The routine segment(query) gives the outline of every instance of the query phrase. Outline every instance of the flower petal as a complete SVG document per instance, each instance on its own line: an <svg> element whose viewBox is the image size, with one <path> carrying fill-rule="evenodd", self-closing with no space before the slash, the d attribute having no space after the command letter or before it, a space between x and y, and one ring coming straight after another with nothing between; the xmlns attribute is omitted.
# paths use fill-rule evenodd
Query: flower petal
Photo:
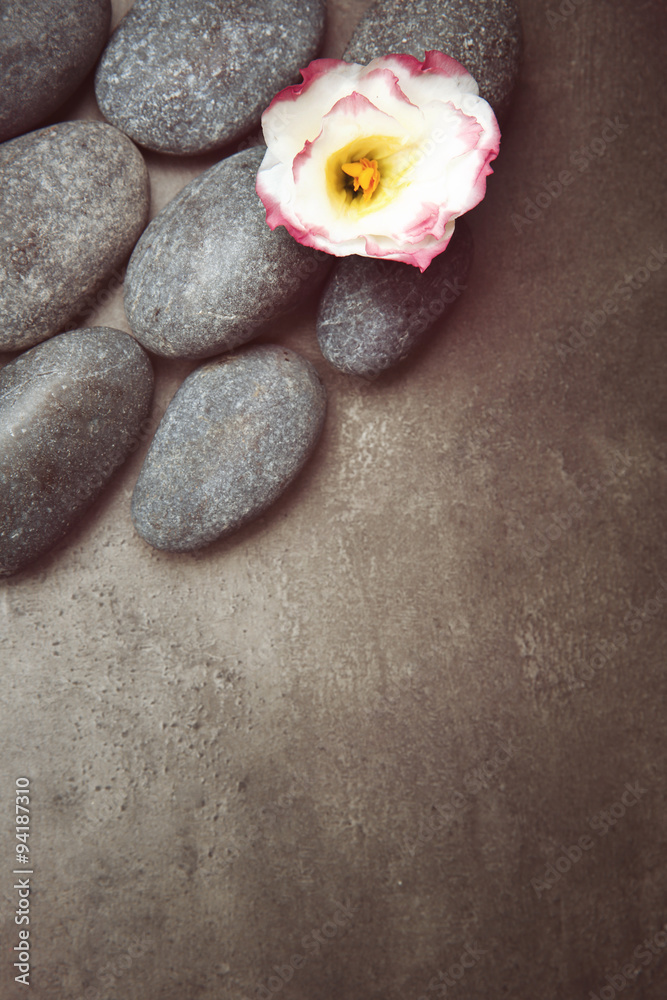
<svg viewBox="0 0 667 1000"><path fill-rule="evenodd" d="M334 60L317 60L302 71L303 83L280 92L261 118L268 148L257 177L257 191L266 208L269 226L284 225L298 241L336 255L358 254L403 261L424 269L448 245L456 219L483 199L492 160L498 155L500 134L492 109L479 95L476 81L460 63L441 52L428 51L423 62L410 55L393 54L370 62L366 67Z"/></svg>
<svg viewBox="0 0 667 1000"><path fill-rule="evenodd" d="M330 110L333 104L353 90L361 67L333 59L318 59L300 71L303 78L303 83L286 88L277 95L263 114L261 121L266 143L281 159L293 158L303 147L305 141L312 140L319 134L322 119Z"/></svg>

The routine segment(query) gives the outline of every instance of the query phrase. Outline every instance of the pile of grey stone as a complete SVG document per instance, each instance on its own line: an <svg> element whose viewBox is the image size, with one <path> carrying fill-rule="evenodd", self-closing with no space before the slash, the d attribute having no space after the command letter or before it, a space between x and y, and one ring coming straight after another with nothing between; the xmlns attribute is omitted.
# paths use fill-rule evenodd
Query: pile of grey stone
<svg viewBox="0 0 667 1000"><path fill-rule="evenodd" d="M0 351L21 352L0 371L0 576L17 572L54 546L73 526L141 439L151 404L153 380L150 356L203 361L180 387L156 432L134 492L131 510L136 529L152 546L170 551L195 550L237 529L267 508L295 477L317 444L327 408L322 380L311 363L279 345L245 346L313 292L320 294L317 335L324 358L341 372L373 379L406 357L453 305L466 283L474 249L469 228L460 221L450 245L422 275L410 265L363 258L334 258L296 243L282 227L270 231L254 183L265 148L243 142L276 92L298 80L298 70L317 55L325 33L325 0L138 0L109 39L111 0L5 0L0 15ZM506 113L518 72L521 30L513 0L377 0L356 30L343 58L363 63L388 52L446 51L468 67L500 118ZM220 161L186 186L148 225L149 179L141 148L177 157L219 150ZM134 337L110 328L85 328L97 292L124 277L125 311ZM93 71L96 98L106 121L59 121L58 110Z"/></svg>

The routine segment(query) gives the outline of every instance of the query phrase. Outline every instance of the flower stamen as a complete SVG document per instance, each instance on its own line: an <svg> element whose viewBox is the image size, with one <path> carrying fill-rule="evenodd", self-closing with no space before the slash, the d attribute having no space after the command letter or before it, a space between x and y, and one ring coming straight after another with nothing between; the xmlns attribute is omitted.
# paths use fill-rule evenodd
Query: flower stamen
<svg viewBox="0 0 667 1000"><path fill-rule="evenodd" d="M360 161L343 164L342 171L353 179L355 194L361 187L363 194L363 200L368 202L377 188L380 180L380 174L376 160L369 160L363 157Z"/></svg>

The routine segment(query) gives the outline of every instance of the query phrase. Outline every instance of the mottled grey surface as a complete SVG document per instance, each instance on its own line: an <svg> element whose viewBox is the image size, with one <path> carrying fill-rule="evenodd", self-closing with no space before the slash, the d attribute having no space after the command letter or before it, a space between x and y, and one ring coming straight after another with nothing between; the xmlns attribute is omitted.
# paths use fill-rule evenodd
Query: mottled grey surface
<svg viewBox="0 0 667 1000"><path fill-rule="evenodd" d="M118 466L141 443L141 423L148 414L153 388L153 373L147 354L128 334L107 327L66 332L22 354L0 371L0 577L16 572L53 547L79 519L82 513L93 503Z"/></svg>
<svg viewBox="0 0 667 1000"><path fill-rule="evenodd" d="M373 58L392 52L407 53L423 60L425 51L435 49L451 55L466 67L479 84L480 93L492 106L501 119L508 110L512 92L517 81L521 48L521 26L515 0L378 0L366 13L352 36L345 53L344 59L365 64Z"/></svg>
<svg viewBox="0 0 667 1000"><path fill-rule="evenodd" d="M255 191L256 173L265 152L264 146L240 152L212 167L186 186L147 227L129 262L124 291L125 310L135 336L146 348L165 357L194 359L212 356L236 347L256 336L263 324L293 307L316 287L331 267L332 257L298 244L282 226L271 232L266 222L266 212Z"/></svg>
<svg viewBox="0 0 667 1000"><path fill-rule="evenodd" d="M337 261L320 301L317 322L317 338L324 357L340 371L371 379L400 362L422 341L438 320L443 319L466 288L474 251L472 235L465 220L459 219L447 249L435 258L423 273L414 266L398 262L353 256Z"/></svg>
<svg viewBox="0 0 667 1000"><path fill-rule="evenodd" d="M0 142L33 128L44 120L72 94L94 64L108 36L111 13L111 0L2 0L0 6Z"/></svg>
<svg viewBox="0 0 667 1000"><path fill-rule="evenodd" d="M322 42L325 24L325 4L320 0L301 0L296 4L288 0L163 0L159 3L138 0L113 34L96 72L96 96L104 116L142 145L162 152L188 154L208 151L238 138L254 126L276 92L299 79L298 70L314 58Z"/></svg>
<svg viewBox="0 0 667 1000"><path fill-rule="evenodd" d="M314 361L327 386L329 414L316 451L289 489L261 518L200 552L173 554L147 546L132 528L129 501L144 451L133 454L66 545L0 586L0 855L3 859L0 995L6 1000L106 1000L263 1000L276 967L291 977L272 1000L442 1000L443 979L470 947L477 958L443 1000L591 1000L630 962L637 972L615 1000L666 1000L667 947L633 957L667 922L667 669L667 551L666 334L667 268L665 222L667 88L663 87L667 6L658 0L581 3L552 27L546 0L520 0L527 55L487 197L468 217L476 244L469 288L437 332L404 364L372 383L341 374L322 360L316 340L313 303L274 325L271 336ZM31 847L36 865L31 915L35 957L30 989L15 983L8 953L16 943L12 803L15 778L27 774L33 791ZM156 406L166 406L190 364L157 360ZM148 167L165 197L179 178L151 156ZM337 20L345 3L350 35L363 0L332 0ZM564 852L587 834L594 845L569 867ZM623 814L624 785L638 782L647 792ZM560 879L539 894L532 884L558 863ZM612 311L596 330L585 318L608 301ZM351 905L353 918L335 929L336 900ZM600 815L613 809L619 819L604 835Z"/></svg>
<svg viewBox="0 0 667 1000"><path fill-rule="evenodd" d="M148 174L141 154L126 136L108 124L97 122L65 122L25 135L0 146L0 350L17 350L36 344L66 327L69 322L95 306L94 293L122 266L147 222L149 203Z"/></svg>
<svg viewBox="0 0 667 1000"><path fill-rule="evenodd" d="M132 502L132 517L139 534L154 547L176 552L197 549L232 532L264 511L288 487L311 453L322 430L326 407L326 392L314 366L294 352L274 345L260 345L211 361L196 369L182 384L162 419L135 487Z"/></svg>

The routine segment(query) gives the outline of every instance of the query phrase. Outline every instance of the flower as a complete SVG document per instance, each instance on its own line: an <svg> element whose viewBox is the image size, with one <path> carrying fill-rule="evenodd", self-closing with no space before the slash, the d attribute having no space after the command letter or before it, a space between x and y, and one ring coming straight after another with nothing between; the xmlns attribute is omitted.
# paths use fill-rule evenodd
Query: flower
<svg viewBox="0 0 667 1000"><path fill-rule="evenodd" d="M273 229L282 224L299 243L339 256L355 254L407 262L424 270L435 256L444 251L452 235L456 219L483 200L491 161L498 155L500 132L492 107L478 95L477 82L456 60L438 51L428 51L423 62L409 55L387 55L362 66L331 59L317 59L302 71L303 82L280 91L263 114L262 124L267 150L257 176L257 191L266 209L267 224Z"/></svg>

